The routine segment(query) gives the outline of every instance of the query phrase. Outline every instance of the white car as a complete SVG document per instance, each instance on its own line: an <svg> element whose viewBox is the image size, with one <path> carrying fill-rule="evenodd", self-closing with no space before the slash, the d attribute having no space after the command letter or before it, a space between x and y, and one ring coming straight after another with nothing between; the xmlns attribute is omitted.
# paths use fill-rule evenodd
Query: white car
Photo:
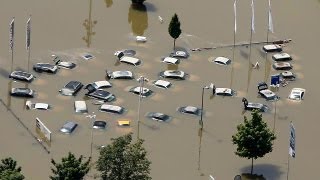
<svg viewBox="0 0 320 180"><path fill-rule="evenodd" d="M135 66L137 66L141 64L141 60L137 58L129 56L125 56L125 54L121 51L116 51L114 55L118 57L120 62L121 62Z"/></svg>
<svg viewBox="0 0 320 180"><path fill-rule="evenodd" d="M168 82L170 81L161 80L157 80L153 82L153 86L154 84L155 86L160 88L167 89L170 87L171 87L172 83Z"/></svg>
<svg viewBox="0 0 320 180"><path fill-rule="evenodd" d="M153 92L153 91L147 88L142 87L144 88L142 88L141 97L146 97L150 96ZM129 92L131 92L138 95L140 94L141 87L139 85L138 87L134 87L129 90Z"/></svg>
<svg viewBox="0 0 320 180"><path fill-rule="evenodd" d="M123 107L114 105L106 104L102 104L99 109L99 111L104 112L116 114L123 114L123 113L125 109Z"/></svg>
<svg viewBox="0 0 320 180"><path fill-rule="evenodd" d="M278 61L288 61L292 60L292 57L287 53L276 53L278 54L274 54L272 57L273 60Z"/></svg>
<svg viewBox="0 0 320 180"><path fill-rule="evenodd" d="M132 72L130 71L107 71L107 75L106 75L108 79L133 79L134 77Z"/></svg>
<svg viewBox="0 0 320 180"><path fill-rule="evenodd" d="M303 100L305 92L306 92L306 90L301 88L293 88L291 91L291 92L288 98L292 100L296 100L298 101Z"/></svg>
<svg viewBox="0 0 320 180"><path fill-rule="evenodd" d="M288 62L277 62L273 64L273 68L276 70L289 70L293 68L291 64Z"/></svg>
<svg viewBox="0 0 320 180"><path fill-rule="evenodd" d="M86 60L89 60L94 58L94 56L90 54L86 54L82 55L82 58Z"/></svg>
<svg viewBox="0 0 320 180"><path fill-rule="evenodd" d="M32 102L28 100L27 102L26 100L26 105L27 109L32 110L30 109L44 110L48 110L50 108L49 104L45 103L32 103Z"/></svg>
<svg viewBox="0 0 320 180"><path fill-rule="evenodd" d="M185 80L185 79L187 75L184 71L174 70L168 70L164 71L161 71L159 74L160 77L164 78L168 78L180 80Z"/></svg>
<svg viewBox="0 0 320 180"><path fill-rule="evenodd" d="M172 57L167 57L163 58L162 62L165 63L169 64L178 65L180 62L180 60L176 58Z"/></svg>
<svg viewBox="0 0 320 180"><path fill-rule="evenodd" d="M96 81L96 82L86 85L85 88L86 89L91 92L96 90L99 89L104 88L108 88L112 87L111 83L107 81Z"/></svg>
<svg viewBox="0 0 320 180"><path fill-rule="evenodd" d="M278 100L279 98L275 93L268 89L268 85L264 82L262 82L258 84L258 92L261 96L267 100Z"/></svg>
<svg viewBox="0 0 320 180"><path fill-rule="evenodd" d="M276 44L269 44L271 45L267 45L263 46L263 50L266 52L281 52L282 51L282 47L280 45Z"/></svg>
<svg viewBox="0 0 320 180"><path fill-rule="evenodd" d="M216 59L212 61L219 65L227 65L231 64L231 60L225 57L216 57L218 58L214 58Z"/></svg>

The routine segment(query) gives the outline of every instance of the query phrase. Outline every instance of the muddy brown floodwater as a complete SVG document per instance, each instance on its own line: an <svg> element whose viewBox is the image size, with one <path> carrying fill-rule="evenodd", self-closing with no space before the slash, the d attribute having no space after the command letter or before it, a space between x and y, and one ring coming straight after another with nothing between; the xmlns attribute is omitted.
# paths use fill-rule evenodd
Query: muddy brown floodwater
<svg viewBox="0 0 320 180"><path fill-rule="evenodd" d="M119 1L105 0L46 0L38 1L2 0L0 8L0 37L1 41L0 56L0 97L13 111L33 134L35 134L35 117L40 118L52 132L52 140L49 155L20 123L7 110L5 106L0 106L1 119L0 132L0 158L10 156L17 160L27 179L39 180L48 179L50 172L50 158L59 159L70 151L78 155L90 156L91 130L91 120L82 115L74 113L73 105L75 100L86 100L90 113L95 112L98 119L106 120L108 124L107 131L93 131L93 159L97 161L98 155L97 147L110 143L110 139L131 132L137 135L138 97L128 92L128 88L139 84L135 81L110 80L114 87L108 89L118 97L114 104L123 106L128 110L124 115L119 116L98 112L98 105L93 105L92 100L84 98L85 91L81 90L76 97L66 97L59 95L58 90L70 80L78 80L85 84L105 79L105 70L132 70L136 77L142 75L152 80L158 79L158 73L162 70L176 68L191 74L186 81L172 81L173 87L167 90L159 89L147 82L146 86L156 92L153 96L143 99L141 105L141 116L140 137L144 139L152 165L151 175L153 179L184 180L209 179L209 174L219 180L233 179L234 175L250 172L251 161L237 157L234 153L236 148L231 142L231 137L236 131L236 127L243 119L243 115L250 116L250 112L243 112L242 97L246 97L250 101L265 103L271 108L270 112L262 114L264 119L277 136L272 153L254 161L254 173L262 174L269 180L286 179L289 136L289 124L291 120L296 128L296 159L290 159L290 168L289 179L317 179L318 175L320 145L317 141L320 123L318 119L319 96L318 69L320 62L318 58L320 23L317 19L320 15L320 1L313 0L272 1L272 11L275 32L269 35L270 40L291 38L292 42L285 45L284 51L293 56L293 70L297 75L297 80L275 92L282 98L276 103L278 113L274 116L275 104L258 97L256 85L266 77L270 83L270 75L278 73L271 68L272 60L270 54L266 63L262 45L252 45L251 62L260 62L260 69L248 70L249 48L242 46L236 47L232 65L222 67L208 61L214 57L221 56L232 58L232 47L194 52L177 67L170 67L160 62L161 57L167 55L173 49L173 41L167 31L170 20L174 13L178 14L183 32L176 43L178 47L185 49L233 44L233 0L202 1L182 0L173 1L167 0L158 1L148 0L137 11L128 0ZM11 54L8 47L9 35L9 22L15 16L15 40L13 69L27 70L27 53L25 49L25 23L31 13L32 19L30 70L37 78L33 82L27 85L20 82L11 82L8 78L11 65ZM218 87L231 87L237 91L236 97L211 97L211 91L204 92L204 128L201 151L200 171L198 170L199 118L180 114L176 111L177 107L185 105L201 106L201 88L212 82ZM26 87L36 90L37 96L31 101L48 103L54 107L50 111L25 110L25 99L8 97L8 87ZM238 12L236 43L248 42L250 38L251 1L238 1ZM63 59L77 63L77 67L72 70L60 69L56 75L34 72L31 67L36 62L52 62L51 54L60 55ZM252 37L253 42L266 41L267 31L267 1L255 1L255 32ZM135 49L137 57L142 59L142 65L137 67L117 63L114 52L121 49ZM158 111L171 115L174 119L167 123L160 123L147 120L144 115L151 111ZM296 103L286 99L293 87L301 87L307 90L304 101ZM72 135L59 134L59 129L67 119L80 124ZM118 118L130 118L133 125L129 128L120 128L115 125ZM149 39L146 43L140 44L135 42L135 35L143 35ZM92 53L96 58L86 61L80 57L86 53ZM96 172L92 170L86 179L92 179ZM164 22L160 23L158 16L162 17Z"/></svg>

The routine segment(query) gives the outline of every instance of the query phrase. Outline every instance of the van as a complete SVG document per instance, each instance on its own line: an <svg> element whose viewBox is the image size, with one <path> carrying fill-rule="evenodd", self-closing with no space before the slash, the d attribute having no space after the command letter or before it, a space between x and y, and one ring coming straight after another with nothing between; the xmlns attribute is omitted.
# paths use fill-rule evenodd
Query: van
<svg viewBox="0 0 320 180"><path fill-rule="evenodd" d="M87 110L86 102L84 101L75 101L74 106L75 112L78 113L88 113L88 108Z"/></svg>
<svg viewBox="0 0 320 180"><path fill-rule="evenodd" d="M74 131L78 124L70 121L67 122L61 127L60 132L67 134L70 134Z"/></svg>

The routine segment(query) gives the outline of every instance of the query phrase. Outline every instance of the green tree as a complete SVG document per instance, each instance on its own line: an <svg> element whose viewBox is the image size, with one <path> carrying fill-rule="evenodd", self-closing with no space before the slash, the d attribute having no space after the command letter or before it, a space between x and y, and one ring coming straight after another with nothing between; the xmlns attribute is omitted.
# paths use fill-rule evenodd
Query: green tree
<svg viewBox="0 0 320 180"><path fill-rule="evenodd" d="M254 111L250 114L252 115L252 119L248 120L246 116L244 116L244 122L237 126L237 133L232 136L232 142L237 145L237 151L234 153L240 157L247 158L252 160L251 169L251 175L253 171L253 159L261 158L266 154L273 151L273 142L276 138L275 134L267 127L267 123L262 120L262 115L258 111Z"/></svg>
<svg viewBox="0 0 320 180"><path fill-rule="evenodd" d="M174 40L174 51L175 49L175 43L176 39L180 36L181 32L180 26L180 22L178 17L176 13L175 13L172 18L169 25L168 31L170 35Z"/></svg>
<svg viewBox="0 0 320 180"><path fill-rule="evenodd" d="M24 177L21 173L21 166L17 167L17 162L10 157L1 160L0 169L0 179L3 180L23 180L24 178Z"/></svg>
<svg viewBox="0 0 320 180"><path fill-rule="evenodd" d="M145 180L149 180L152 178L149 176L150 172L150 166L151 162L147 158L147 152L142 146L144 141L140 139L135 143L131 143L132 141L132 133L117 138L111 139L112 143L100 149L100 155L96 166L97 170L101 172L101 178L104 180L110 179L113 180L125 180L134 179Z"/></svg>
<svg viewBox="0 0 320 180"><path fill-rule="evenodd" d="M55 180L82 180L85 175L89 172L90 168L89 164L91 160L91 156L87 161L83 162L82 162L84 158L83 158L82 154L77 160L76 157L70 152L69 152L67 157L63 157L61 163L56 163L52 158L51 162L55 168L51 168L53 175L54 176L50 176L50 179Z"/></svg>

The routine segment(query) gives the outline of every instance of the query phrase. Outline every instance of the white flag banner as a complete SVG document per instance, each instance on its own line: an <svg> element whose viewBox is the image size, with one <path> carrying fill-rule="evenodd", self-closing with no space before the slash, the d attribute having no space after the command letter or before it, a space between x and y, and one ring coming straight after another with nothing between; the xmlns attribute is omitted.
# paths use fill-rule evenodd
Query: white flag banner
<svg viewBox="0 0 320 180"><path fill-rule="evenodd" d="M234 0L234 31L236 34L237 28L237 16L236 9L237 5L236 4L237 0Z"/></svg>
<svg viewBox="0 0 320 180"><path fill-rule="evenodd" d="M255 31L254 17L254 0L252 0L251 5L252 10L251 23L251 29L254 33Z"/></svg>
<svg viewBox="0 0 320 180"><path fill-rule="evenodd" d="M28 51L30 47L30 43L31 29L31 17L29 17L28 21L27 19L26 28L26 48Z"/></svg>
<svg viewBox="0 0 320 180"><path fill-rule="evenodd" d="M268 17L268 30L273 33L274 33L273 25L271 11L271 4L270 0L268 0L269 4Z"/></svg>
<svg viewBox="0 0 320 180"><path fill-rule="evenodd" d="M9 29L9 45L11 52L13 50L14 42L14 22L15 18L13 18L10 24Z"/></svg>
<svg viewBox="0 0 320 180"><path fill-rule="evenodd" d="M295 158L296 153L295 150L295 136L296 138L295 133L295 129L292 122L290 124L290 132L289 147L289 155L294 158Z"/></svg>

